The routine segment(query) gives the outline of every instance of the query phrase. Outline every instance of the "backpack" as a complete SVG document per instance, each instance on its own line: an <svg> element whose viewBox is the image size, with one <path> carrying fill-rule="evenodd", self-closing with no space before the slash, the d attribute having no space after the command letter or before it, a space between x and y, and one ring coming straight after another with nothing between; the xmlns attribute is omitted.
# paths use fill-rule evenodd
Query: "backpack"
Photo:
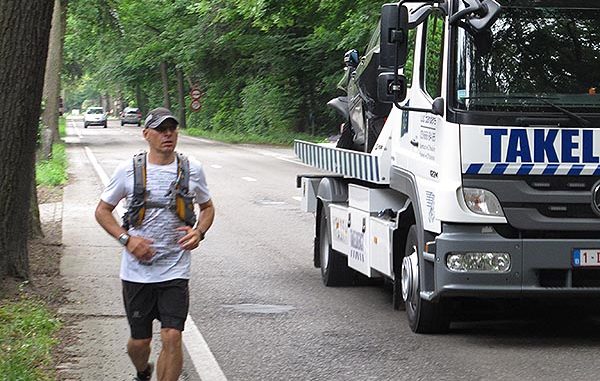
<svg viewBox="0 0 600 381"><path fill-rule="evenodd" d="M184 154L176 153L177 167L177 179L173 181L167 194L171 197L168 204L153 203L146 200L147 196L146 187L146 162L147 152L142 152L137 154L133 157L134 181L133 195L128 205L127 210L123 216L123 227L127 229L141 225L144 219L145 213L147 208L163 208L172 210L187 226L193 227L196 223L196 215L194 209L194 204L195 194L189 191L189 179L190 171L188 158Z"/></svg>

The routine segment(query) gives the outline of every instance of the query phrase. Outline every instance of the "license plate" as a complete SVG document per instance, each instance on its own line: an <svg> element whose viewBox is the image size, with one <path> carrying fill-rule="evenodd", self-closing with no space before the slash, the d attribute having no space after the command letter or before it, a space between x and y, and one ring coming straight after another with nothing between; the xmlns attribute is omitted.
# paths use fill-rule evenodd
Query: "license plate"
<svg viewBox="0 0 600 381"><path fill-rule="evenodd" d="M573 265L576 267L600 267L600 249L575 249L573 252Z"/></svg>

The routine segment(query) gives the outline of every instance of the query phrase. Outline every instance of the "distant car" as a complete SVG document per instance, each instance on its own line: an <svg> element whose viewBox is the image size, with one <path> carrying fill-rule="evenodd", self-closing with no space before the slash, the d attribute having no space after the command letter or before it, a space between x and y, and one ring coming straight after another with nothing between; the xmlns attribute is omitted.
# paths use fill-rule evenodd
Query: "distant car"
<svg viewBox="0 0 600 381"><path fill-rule="evenodd" d="M140 109L138 108L126 107L121 114L121 126L124 126L126 124L136 124L137 126L141 126L142 115Z"/></svg>
<svg viewBox="0 0 600 381"><path fill-rule="evenodd" d="M102 107L89 107L86 111L84 115L84 129L91 125L100 125L107 129L107 115L104 111Z"/></svg>

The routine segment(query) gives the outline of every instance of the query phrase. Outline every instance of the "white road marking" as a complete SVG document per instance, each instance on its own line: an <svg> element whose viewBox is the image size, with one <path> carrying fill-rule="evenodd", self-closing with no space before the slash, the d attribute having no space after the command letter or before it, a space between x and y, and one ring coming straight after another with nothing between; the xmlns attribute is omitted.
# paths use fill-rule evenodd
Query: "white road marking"
<svg viewBox="0 0 600 381"><path fill-rule="evenodd" d="M218 165L214 164L216 165L211 165L212 168L219 169L224 168L220 165Z"/></svg>
<svg viewBox="0 0 600 381"><path fill-rule="evenodd" d="M99 177L100 177L101 181L105 187L107 186L110 180L110 178L99 164L95 156L91 150L88 146L85 146L85 151L88 158L90 162L94 168Z"/></svg>
<svg viewBox="0 0 600 381"><path fill-rule="evenodd" d="M295 164L307 167L314 168L313 166L303 163L297 160L285 158L283 157L276 157L277 159Z"/></svg>
<svg viewBox="0 0 600 381"><path fill-rule="evenodd" d="M225 381L227 380L224 374L210 349L194 322L191 316L188 315L186 323L186 328L183 332L183 341L198 374L202 380L219 381Z"/></svg>
<svg viewBox="0 0 600 381"><path fill-rule="evenodd" d="M247 150L267 157L271 157L279 160L307 167L315 168L312 166L301 162L293 156L264 150L260 149L244 147Z"/></svg>
<svg viewBox="0 0 600 381"><path fill-rule="evenodd" d="M70 122L70 128L74 129L76 134L80 139L83 137L80 130L77 126L76 122L72 119L67 120Z"/></svg>
<svg viewBox="0 0 600 381"><path fill-rule="evenodd" d="M291 198L293 198L293 199L300 202L302 201L302 197L298 196L295 196Z"/></svg>
<svg viewBox="0 0 600 381"><path fill-rule="evenodd" d="M187 315L186 328L183 334L183 342L189 354L195 369L202 380L221 381L227 381L223 372L199 330L190 315ZM88 158L101 180L104 186L107 186L110 179L98 162L95 156L89 147L85 146L85 151ZM118 211L119 215L124 214L124 207L122 211ZM121 203L116 209L121 207Z"/></svg>
<svg viewBox="0 0 600 381"><path fill-rule="evenodd" d="M255 179L251 177L242 177L243 180L250 182L257 182L257 179Z"/></svg>

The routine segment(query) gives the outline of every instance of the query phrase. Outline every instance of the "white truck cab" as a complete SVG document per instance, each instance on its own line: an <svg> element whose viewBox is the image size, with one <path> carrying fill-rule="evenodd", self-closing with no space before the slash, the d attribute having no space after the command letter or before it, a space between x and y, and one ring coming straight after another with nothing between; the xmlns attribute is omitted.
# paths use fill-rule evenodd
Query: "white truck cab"
<svg viewBox="0 0 600 381"><path fill-rule="evenodd" d="M298 185L302 188L304 210L316 213L314 265L321 268L324 283L329 286L353 284L363 277L383 277L394 283L394 307L404 302L411 330L421 333L446 331L452 319L451 306L455 298L600 297L600 92L600 7L600 3L578 0L440 0L424 2L405 1L382 6L377 75L362 81L376 81L377 95L368 102L393 105L374 144L362 151L296 140L295 151L301 161L327 172L314 175L300 175ZM364 127L369 128L369 114L364 112Z"/></svg>

